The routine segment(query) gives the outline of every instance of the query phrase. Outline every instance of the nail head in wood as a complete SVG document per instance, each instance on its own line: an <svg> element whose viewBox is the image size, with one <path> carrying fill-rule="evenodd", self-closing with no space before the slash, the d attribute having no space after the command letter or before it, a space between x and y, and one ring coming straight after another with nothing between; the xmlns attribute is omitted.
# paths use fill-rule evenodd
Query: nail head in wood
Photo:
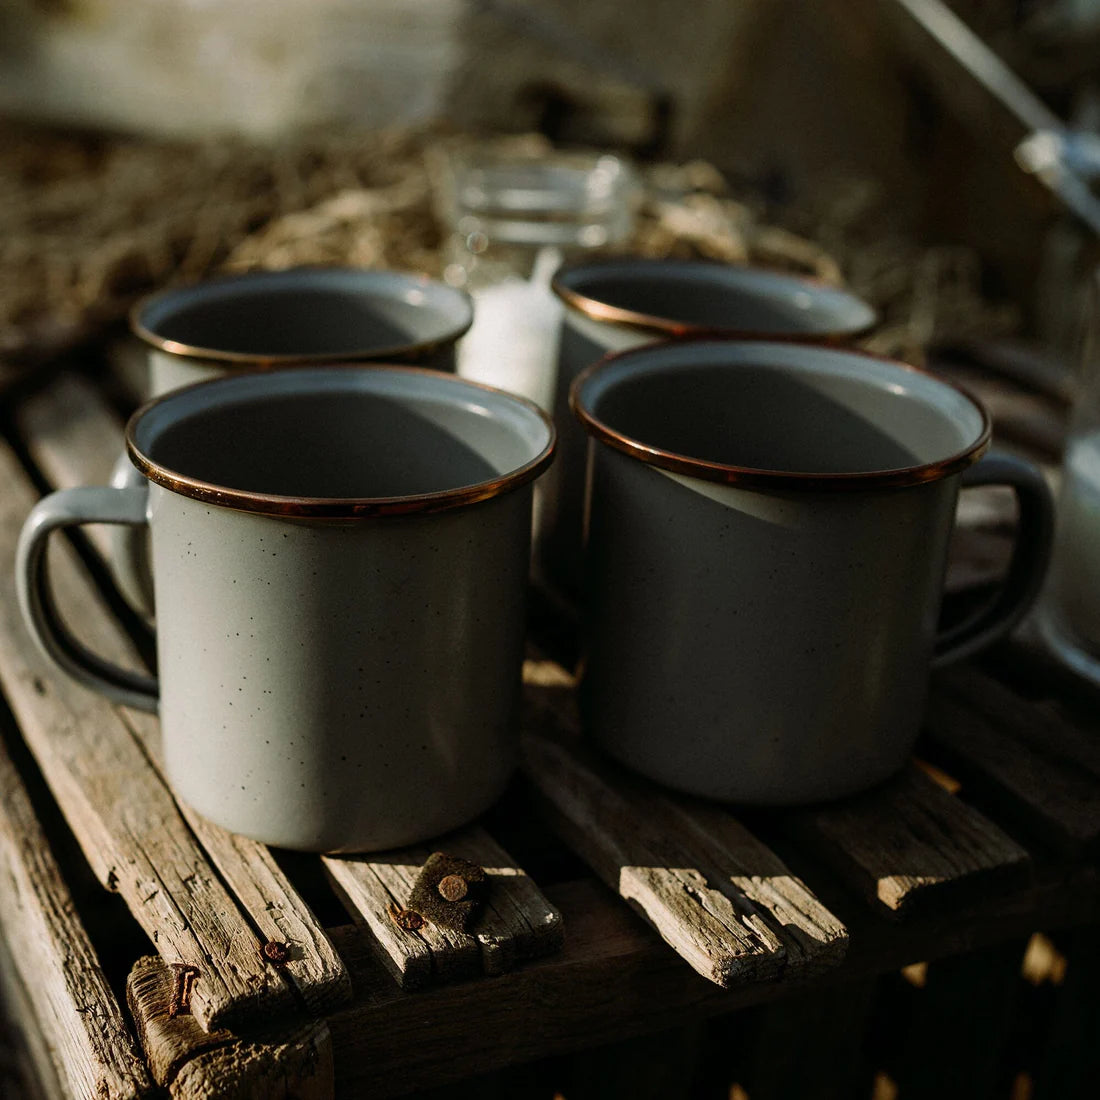
<svg viewBox="0 0 1100 1100"><path fill-rule="evenodd" d="M441 879L438 885L438 891L445 900L456 903L466 897L468 890L467 882L461 875L451 874Z"/></svg>

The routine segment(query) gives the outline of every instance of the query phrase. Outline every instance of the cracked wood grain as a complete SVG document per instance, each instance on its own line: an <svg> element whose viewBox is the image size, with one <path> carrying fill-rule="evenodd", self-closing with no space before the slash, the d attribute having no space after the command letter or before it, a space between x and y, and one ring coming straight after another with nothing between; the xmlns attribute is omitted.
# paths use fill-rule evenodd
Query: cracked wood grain
<svg viewBox="0 0 1100 1100"><path fill-rule="evenodd" d="M153 1086L65 884L14 765L0 743L0 922L10 961L50 1050L55 1070L67 1095L88 1100L123 1100L149 1095Z"/></svg>
<svg viewBox="0 0 1100 1100"><path fill-rule="evenodd" d="M127 980L127 1000L154 1078L176 1100L216 1100L223 1097L247 1097L251 1100L331 1100L333 1093L333 1053L330 1033L323 1019L272 1026L266 1021L256 1021L247 1036L235 1034L227 1028L205 1033L190 1016L172 1016L174 981L171 971L156 957L144 957L136 961Z"/></svg>
<svg viewBox="0 0 1100 1100"><path fill-rule="evenodd" d="M698 972L722 987L792 975L805 968L825 968L841 962L847 945L846 929L764 844L724 811L669 796L586 753L580 746L529 730L523 735L524 772L544 801L552 825L605 882L636 907L666 941Z"/></svg>

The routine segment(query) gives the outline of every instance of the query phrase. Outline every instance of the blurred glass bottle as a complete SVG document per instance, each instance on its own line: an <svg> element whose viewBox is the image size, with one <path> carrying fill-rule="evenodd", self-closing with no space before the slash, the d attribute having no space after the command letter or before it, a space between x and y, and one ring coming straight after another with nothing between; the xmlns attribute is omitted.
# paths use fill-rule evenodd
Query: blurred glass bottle
<svg viewBox="0 0 1100 1100"><path fill-rule="evenodd" d="M1068 429L1057 509L1057 524L1052 562L1038 618L1040 630L1046 642L1069 667L1100 685L1100 272L1094 272L1089 288L1088 301L1077 390Z"/></svg>
<svg viewBox="0 0 1100 1100"><path fill-rule="evenodd" d="M471 293L475 306L474 325L458 346L458 373L519 393L549 409L554 389L560 307L548 284L560 262L626 244L631 236L641 192L636 173L623 159L609 154L542 151L520 154L491 146L475 146L452 155L443 208L452 229L445 247L444 280Z"/></svg>

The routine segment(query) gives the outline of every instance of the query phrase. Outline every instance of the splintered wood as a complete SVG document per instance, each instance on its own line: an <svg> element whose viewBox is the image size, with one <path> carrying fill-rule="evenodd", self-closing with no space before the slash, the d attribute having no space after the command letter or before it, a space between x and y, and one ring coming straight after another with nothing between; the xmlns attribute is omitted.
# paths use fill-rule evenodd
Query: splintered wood
<svg viewBox="0 0 1100 1100"><path fill-rule="evenodd" d="M193 1100L218 1097L293 1097L297 1100L331 1100L333 1093L333 1060L331 1038L325 1021L315 1020L273 1026L258 1017L246 1040L222 1028L207 1033L189 1016L172 1013L177 984L171 970L155 957L138 959L127 981L127 999L156 1083L170 1088L171 1096Z"/></svg>
<svg viewBox="0 0 1100 1100"><path fill-rule="evenodd" d="M582 751L581 746L528 730L523 741L525 775L542 797L553 826L609 886L634 905L663 937L696 971L722 987L812 972L839 964L847 948L847 931L780 859L726 811L663 793ZM552 726L561 720L547 708L544 712ZM530 673L546 671L532 665Z"/></svg>

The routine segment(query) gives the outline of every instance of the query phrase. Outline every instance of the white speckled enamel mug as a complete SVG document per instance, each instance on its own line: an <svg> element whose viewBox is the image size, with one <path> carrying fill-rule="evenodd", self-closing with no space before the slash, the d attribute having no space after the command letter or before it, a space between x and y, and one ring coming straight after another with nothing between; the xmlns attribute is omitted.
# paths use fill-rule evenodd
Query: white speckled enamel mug
<svg viewBox="0 0 1100 1100"><path fill-rule="evenodd" d="M911 752L922 721L929 667L971 654L1009 630L1035 598L1049 553L1053 511L1041 473L1020 459L985 455L991 430L984 410L964 392L921 370L861 353L774 343L692 341L651 346L608 358L576 379L572 407L590 436L585 591L586 641L580 700L587 730L609 753L652 779L704 797L760 805L790 805L840 797L873 785L899 770ZM946 632L936 632L948 546L960 486L1003 483L1015 489L1020 508L1016 549L1004 586L992 603Z"/></svg>
<svg viewBox="0 0 1100 1100"><path fill-rule="evenodd" d="M869 331L878 320L874 309L852 293L811 279L749 266L712 261L628 257L574 264L558 271L551 286L564 305L553 412L558 434L558 451L554 467L541 486L535 563L538 577L569 597L578 595L582 555L581 540L586 450L585 437L569 413L569 389L580 372L606 355L665 340L706 336L752 340L778 340L824 344L847 344Z"/></svg>
<svg viewBox="0 0 1100 1100"><path fill-rule="evenodd" d="M468 330L473 320L472 301L466 293L418 274L373 269L301 267L278 271L253 271L160 291L135 304L130 316L131 331L148 346L148 395L155 398L175 389L230 373L299 365L369 362L400 363L454 371L456 341ZM146 534L119 527L112 534L111 564L120 590L132 607L149 616L154 608ZM111 483L121 487L138 484L141 477L123 454L113 472Z"/></svg>
<svg viewBox="0 0 1100 1100"><path fill-rule="evenodd" d="M554 435L550 420L531 402L450 375L416 368L340 366L237 375L178 390L139 409L126 429L129 455L147 480L138 486L85 488L56 492L38 503L23 528L16 578L23 615L38 646L62 671L120 703L160 712L167 777L182 800L225 828L271 844L312 851L376 850L417 842L467 822L497 799L514 767L533 481L551 461ZM48 589L43 558L50 531L87 522L147 525L152 532L159 680L130 674L87 652L60 621Z"/></svg>

